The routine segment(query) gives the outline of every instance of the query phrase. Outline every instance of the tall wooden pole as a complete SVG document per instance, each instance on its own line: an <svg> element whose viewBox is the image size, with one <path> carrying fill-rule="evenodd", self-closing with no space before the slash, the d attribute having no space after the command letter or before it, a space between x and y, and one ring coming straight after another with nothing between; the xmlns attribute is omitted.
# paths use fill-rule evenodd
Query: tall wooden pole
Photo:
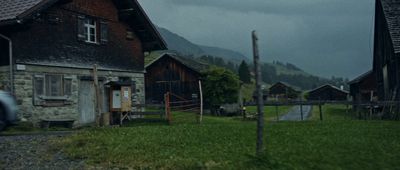
<svg viewBox="0 0 400 170"><path fill-rule="evenodd" d="M101 114L102 111L101 110L101 102L102 102L100 98L100 92L98 80L98 67L95 63L93 70L94 87L95 88L96 100L95 99L96 103L96 123L99 127L100 124Z"/></svg>
<svg viewBox="0 0 400 170"><path fill-rule="evenodd" d="M258 155L262 153L263 149L263 141L264 123L264 119L263 106L264 106L262 90L261 83L262 83L260 59L258 47L258 38L256 34L256 31L253 31L252 34L253 47L254 61L254 66L255 70L254 70L256 78L256 82L257 100L257 110L258 114L257 127L257 135L256 150L256 154Z"/></svg>

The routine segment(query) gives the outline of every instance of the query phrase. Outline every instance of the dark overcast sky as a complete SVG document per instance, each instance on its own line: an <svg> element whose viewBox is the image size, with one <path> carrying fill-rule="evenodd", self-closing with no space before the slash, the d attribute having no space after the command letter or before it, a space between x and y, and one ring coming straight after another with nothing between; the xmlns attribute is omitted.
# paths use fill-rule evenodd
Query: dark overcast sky
<svg viewBox="0 0 400 170"><path fill-rule="evenodd" d="M222 47L238 51L251 58L251 43L250 34L252 29L257 30L260 41L261 55L265 61L277 60L294 63L310 73L326 77L337 76L352 78L372 68L372 44L374 8L375 0L138 0L141 4L153 22L157 25L168 29L182 36L195 43L204 45Z"/></svg>

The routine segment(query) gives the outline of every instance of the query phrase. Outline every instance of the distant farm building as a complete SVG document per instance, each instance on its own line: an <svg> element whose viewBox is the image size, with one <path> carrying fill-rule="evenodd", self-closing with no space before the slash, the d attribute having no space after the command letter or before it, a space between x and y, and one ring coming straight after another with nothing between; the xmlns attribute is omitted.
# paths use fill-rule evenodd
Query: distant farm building
<svg viewBox="0 0 400 170"><path fill-rule="evenodd" d="M400 71L399 67L400 59L400 2L396 0L377 0L376 3L374 46L373 72L376 74L377 82L377 92L379 100L399 100L400 98L399 92L400 78Z"/></svg>
<svg viewBox="0 0 400 170"><path fill-rule="evenodd" d="M372 70L364 74L349 82L350 88L350 94L352 97L354 102L359 103L373 101L375 97L377 94L377 90L376 77L373 71Z"/></svg>
<svg viewBox="0 0 400 170"><path fill-rule="evenodd" d="M175 95L172 99L173 101L175 97L179 96L180 100L184 99L185 100L199 99L199 81L201 77L201 71L207 69L207 65L196 61L193 59L186 58L170 53L158 54L160 53L154 53L145 57L146 67L145 81L146 97L146 101L149 103L160 103L164 101L164 94L169 91Z"/></svg>
<svg viewBox="0 0 400 170"><path fill-rule="evenodd" d="M292 87L286 83L281 82L277 82L279 83L276 83L269 88L269 96L277 100L286 99L295 99L300 95L298 94L302 93L296 90Z"/></svg>
<svg viewBox="0 0 400 170"><path fill-rule="evenodd" d="M313 101L343 101L347 100L349 92L348 94L348 92L344 90L331 85L324 85L308 92L308 94L307 99Z"/></svg>

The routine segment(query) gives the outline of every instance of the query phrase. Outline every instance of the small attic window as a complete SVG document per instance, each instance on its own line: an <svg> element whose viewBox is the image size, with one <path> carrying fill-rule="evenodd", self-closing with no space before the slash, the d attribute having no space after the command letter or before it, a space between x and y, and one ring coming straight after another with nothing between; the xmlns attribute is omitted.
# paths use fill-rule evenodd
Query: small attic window
<svg viewBox="0 0 400 170"><path fill-rule="evenodd" d="M127 30L126 33L126 39L129 40L133 40L135 37L134 32L131 30Z"/></svg>

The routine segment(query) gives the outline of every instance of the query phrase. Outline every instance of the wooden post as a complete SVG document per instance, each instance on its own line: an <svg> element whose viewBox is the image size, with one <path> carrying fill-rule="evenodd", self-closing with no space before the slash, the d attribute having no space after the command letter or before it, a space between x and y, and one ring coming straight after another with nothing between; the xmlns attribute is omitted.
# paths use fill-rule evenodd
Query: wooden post
<svg viewBox="0 0 400 170"><path fill-rule="evenodd" d="M171 113L170 104L170 92L167 92L166 94L166 98L165 102L166 106L166 112L168 124L171 124L172 117Z"/></svg>
<svg viewBox="0 0 400 170"><path fill-rule="evenodd" d="M301 121L303 121L304 120L303 115L303 106L301 102L300 105L300 109L301 117Z"/></svg>
<svg viewBox="0 0 400 170"><path fill-rule="evenodd" d="M199 84L200 96L200 114L199 123L202 123L203 115L203 98L202 85L201 80L199 80Z"/></svg>
<svg viewBox="0 0 400 170"><path fill-rule="evenodd" d="M260 58L258 48L258 38L256 34L256 31L253 31L252 34L253 49L254 59L254 71L256 76L256 80L257 100L257 109L258 113L257 126L257 135L256 150L256 154L259 155L262 153L263 149L263 143L264 123L264 114L263 107L264 103L263 100L263 96L261 86L262 80L261 71Z"/></svg>
<svg viewBox="0 0 400 170"><path fill-rule="evenodd" d="M98 126L100 125L101 111L101 103L100 92L98 82L98 76L97 72L98 72L96 63L93 68L93 73L94 85L96 98L95 102L96 100L96 125Z"/></svg>
<svg viewBox="0 0 400 170"><path fill-rule="evenodd" d="M322 106L320 102L319 106L320 120L323 121L323 119Z"/></svg>
<svg viewBox="0 0 400 170"><path fill-rule="evenodd" d="M372 119L373 109L373 105L371 101L370 104L370 111L368 117L369 121L370 120Z"/></svg>

